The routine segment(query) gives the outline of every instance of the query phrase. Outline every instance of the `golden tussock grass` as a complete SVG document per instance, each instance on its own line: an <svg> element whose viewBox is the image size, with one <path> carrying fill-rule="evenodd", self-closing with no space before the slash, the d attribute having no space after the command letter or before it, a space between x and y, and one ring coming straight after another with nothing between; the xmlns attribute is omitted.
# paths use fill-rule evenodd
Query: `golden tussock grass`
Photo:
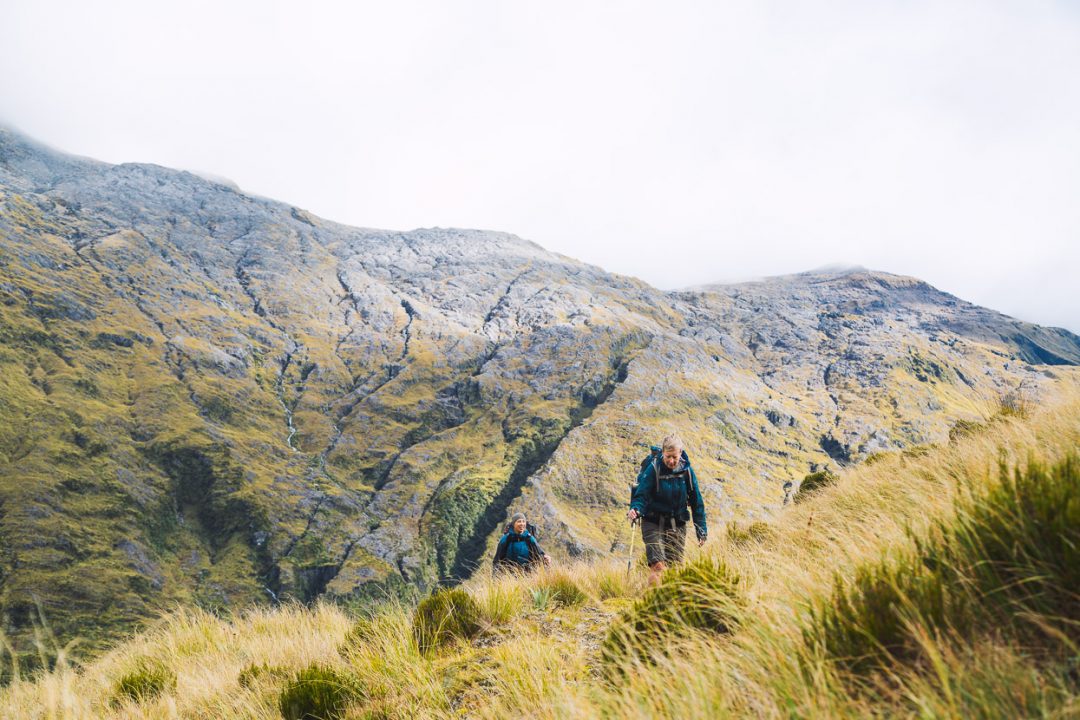
<svg viewBox="0 0 1080 720"><path fill-rule="evenodd" d="M650 657L626 660L619 673L606 672L601 649L611 627L646 593L645 570L636 560L628 574L625 556L567 564L527 576L477 577L462 585L480 608L479 634L421 654L414 639L411 607L387 606L365 620L328 605L257 610L226 620L198 611L180 610L83 668L58 659L53 671L15 682L0 692L0 716L22 718L279 718L278 697L289 676L314 663L335 667L355 678L360 695L343 717L716 718L735 717L1069 717L1080 712L1076 645L1062 619L1028 612L1022 622L1044 641L1041 651L1008 627L961 637L953 625L932 623L917 612L895 616L914 660L886 654L892 661L858 672L815 639L822 615L872 567L900 567L929 543L946 541L970 504L1002 487L1000 465L1026 472L1032 460L1050 468L1080 448L1080 389L1062 380L1058 397L1022 416L988 410L985 425L956 434L952 442L914 452L890 454L840 473L833 482L752 533L715 527L705 548L688 547L688 562L721 563L738 577L740 620L733 632L695 631L669 637ZM145 662L158 662L175 672L176 684L140 701L117 698L117 682ZM886 572L903 605L917 597ZM979 593L957 587L945 591L980 603Z"/></svg>

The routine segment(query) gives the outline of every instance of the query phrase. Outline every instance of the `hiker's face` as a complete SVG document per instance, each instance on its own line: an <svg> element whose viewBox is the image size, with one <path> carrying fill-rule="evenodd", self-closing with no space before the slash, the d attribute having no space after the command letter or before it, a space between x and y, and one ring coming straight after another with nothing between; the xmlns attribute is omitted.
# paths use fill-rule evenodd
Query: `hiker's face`
<svg viewBox="0 0 1080 720"><path fill-rule="evenodd" d="M524 532L526 528L526 519L519 519L513 522L513 528L516 533L520 534Z"/></svg>
<svg viewBox="0 0 1080 720"><path fill-rule="evenodd" d="M678 465L681 458L682 448L680 447L675 447L673 448L667 448L663 450L662 459L666 467L670 470L674 470Z"/></svg>

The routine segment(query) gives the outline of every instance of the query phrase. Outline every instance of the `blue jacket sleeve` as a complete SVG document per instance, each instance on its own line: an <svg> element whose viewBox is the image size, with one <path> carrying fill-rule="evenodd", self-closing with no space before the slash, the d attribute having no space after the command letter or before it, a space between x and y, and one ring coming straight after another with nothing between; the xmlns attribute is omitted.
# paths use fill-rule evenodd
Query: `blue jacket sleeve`
<svg viewBox="0 0 1080 720"><path fill-rule="evenodd" d="M653 464L650 462L639 474L637 480L637 484L632 494L630 507L635 510L642 516L655 494L655 486L653 480L654 471Z"/></svg>
<svg viewBox="0 0 1080 720"><path fill-rule="evenodd" d="M705 539L707 536L707 529L705 508L703 497L700 491L696 475L691 466L690 470L691 488L692 492L688 496L688 504L691 509L696 532L698 539Z"/></svg>
<svg viewBox="0 0 1080 720"><path fill-rule="evenodd" d="M499 541L495 553L493 560L493 566L497 567L501 561L505 558L508 534L504 534Z"/></svg>

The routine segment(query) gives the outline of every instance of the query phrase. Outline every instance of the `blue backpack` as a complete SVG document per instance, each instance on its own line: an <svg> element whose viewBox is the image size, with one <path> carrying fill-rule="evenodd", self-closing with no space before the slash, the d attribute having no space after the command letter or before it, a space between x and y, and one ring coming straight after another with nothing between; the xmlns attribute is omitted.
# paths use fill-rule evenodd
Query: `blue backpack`
<svg viewBox="0 0 1080 720"><path fill-rule="evenodd" d="M650 454L641 461L639 468L639 474L655 463L659 463L663 452L661 446L650 445ZM692 487L690 483L689 475L687 475L687 489L688 497L693 495ZM688 456L684 449L681 458L685 466L690 464ZM630 487L631 503L633 500L633 494L637 485L632 483ZM659 478L656 474L657 490L659 490Z"/></svg>

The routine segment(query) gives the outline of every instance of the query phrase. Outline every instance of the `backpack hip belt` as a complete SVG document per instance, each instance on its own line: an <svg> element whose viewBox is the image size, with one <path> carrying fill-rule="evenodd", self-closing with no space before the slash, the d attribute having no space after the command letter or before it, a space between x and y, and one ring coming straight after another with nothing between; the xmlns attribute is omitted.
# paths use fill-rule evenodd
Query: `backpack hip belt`
<svg viewBox="0 0 1080 720"><path fill-rule="evenodd" d="M664 526L670 521L670 529L673 531L681 526L674 514L666 514L655 513L643 516L644 520L657 524L662 532L668 529Z"/></svg>

